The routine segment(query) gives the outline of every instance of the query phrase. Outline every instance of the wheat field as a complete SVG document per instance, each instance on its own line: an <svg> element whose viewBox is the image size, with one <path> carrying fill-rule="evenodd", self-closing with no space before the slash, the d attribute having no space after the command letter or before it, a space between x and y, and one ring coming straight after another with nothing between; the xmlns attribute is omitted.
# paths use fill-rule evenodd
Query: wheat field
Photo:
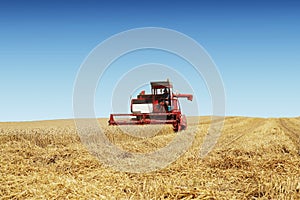
<svg viewBox="0 0 300 200"><path fill-rule="evenodd" d="M192 130L197 132L190 148L177 160L165 168L156 171L145 173L133 173L117 171L103 164L87 150L80 140L73 120L57 120L49 121L0 123L0 199L300 199L300 118L268 118L226 117L224 126L221 135L212 151L203 158L199 158L199 152L205 136L211 123L210 117L190 117L188 129L179 133L174 133L171 127L165 126L152 137L136 137L125 134L117 127L106 127L107 119L99 119L100 124L105 125L105 134L114 145L129 152L142 153L152 152L163 147L172 141L177 134L189 134ZM137 133L145 131L145 127L128 127ZM152 126L146 128L151 130Z"/></svg>

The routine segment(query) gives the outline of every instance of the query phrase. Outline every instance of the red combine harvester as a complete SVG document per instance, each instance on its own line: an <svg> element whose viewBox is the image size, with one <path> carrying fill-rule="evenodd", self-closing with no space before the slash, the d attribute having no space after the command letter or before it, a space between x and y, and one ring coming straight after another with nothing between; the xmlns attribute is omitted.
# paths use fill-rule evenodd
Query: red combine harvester
<svg viewBox="0 0 300 200"><path fill-rule="evenodd" d="M186 98L192 102L193 95L189 94L173 94L173 88L172 83L168 81L151 82L151 94L145 94L145 91L141 91L137 98L131 100L131 114L110 114L109 125L133 125L156 124L173 124L173 130L176 132L183 130L187 128L187 124L186 117L181 112L180 106L178 98ZM115 118L123 118L120 120L115 120ZM125 117L131 117L128 119Z"/></svg>

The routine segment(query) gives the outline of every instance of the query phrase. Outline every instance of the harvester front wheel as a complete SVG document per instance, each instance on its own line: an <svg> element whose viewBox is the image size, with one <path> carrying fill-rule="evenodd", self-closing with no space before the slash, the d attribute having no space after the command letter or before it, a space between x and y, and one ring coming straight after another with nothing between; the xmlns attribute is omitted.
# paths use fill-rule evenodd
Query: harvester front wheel
<svg viewBox="0 0 300 200"><path fill-rule="evenodd" d="M176 132L180 131L185 130L187 126L186 119L185 115L181 115L177 123L175 124L173 124L173 128L174 132Z"/></svg>

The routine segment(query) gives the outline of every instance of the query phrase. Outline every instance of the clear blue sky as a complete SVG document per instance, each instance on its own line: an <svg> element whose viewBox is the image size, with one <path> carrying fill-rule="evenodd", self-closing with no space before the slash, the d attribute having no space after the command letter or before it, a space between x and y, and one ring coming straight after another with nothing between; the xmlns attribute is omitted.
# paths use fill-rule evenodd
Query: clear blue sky
<svg viewBox="0 0 300 200"><path fill-rule="evenodd" d="M13 121L73 118L72 103L73 87L77 72L81 64L92 49L102 41L112 35L129 29L143 27L164 27L179 31L193 38L206 49L218 67L223 79L226 92L227 101L226 115L235 115L270 117L293 116L300 116L300 1L205 1L104 1L28 1L12 1L0 1L0 121ZM201 114L210 114L208 110ZM107 112L99 114L106 116Z"/></svg>

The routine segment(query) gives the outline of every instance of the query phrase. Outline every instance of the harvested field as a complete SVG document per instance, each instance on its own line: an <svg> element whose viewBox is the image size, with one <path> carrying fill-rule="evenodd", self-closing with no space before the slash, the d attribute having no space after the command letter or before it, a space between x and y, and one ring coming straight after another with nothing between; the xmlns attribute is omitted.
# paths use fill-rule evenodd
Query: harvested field
<svg viewBox="0 0 300 200"><path fill-rule="evenodd" d="M56 120L52 121L0 123L0 199L145 199L300 199L300 118L284 118L280 119L272 118L267 119L261 118L231 117L226 118L222 133L214 149L203 159L198 158L201 145L210 125L210 117L188 118L189 124L189 129L178 134L187 134L191 131L197 131L195 139L188 151L176 161L166 168L151 173L138 173L118 172L100 163L81 143L76 131L73 120ZM147 138L133 136L122 133L118 127L105 127L107 138L117 146L130 152L146 153L154 151L170 143L176 135L170 127L166 126L155 135ZM141 132L152 127L127 127ZM101 124L106 124L106 120L100 120ZM200 118L200 124L197 123Z"/></svg>

